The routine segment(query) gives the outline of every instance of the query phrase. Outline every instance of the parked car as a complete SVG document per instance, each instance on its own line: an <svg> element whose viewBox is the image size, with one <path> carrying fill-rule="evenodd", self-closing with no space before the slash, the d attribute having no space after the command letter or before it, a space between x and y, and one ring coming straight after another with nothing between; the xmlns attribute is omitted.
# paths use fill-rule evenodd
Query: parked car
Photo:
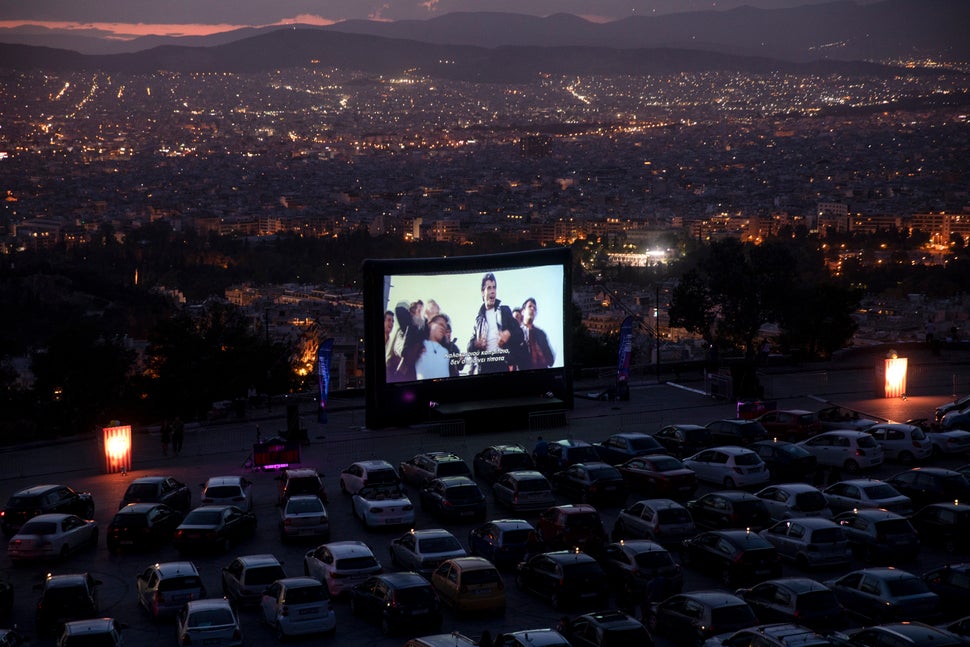
<svg viewBox="0 0 970 647"><path fill-rule="evenodd" d="M547 477L537 470L521 470L504 473L492 485L493 498L497 504L513 512L522 512L546 509L555 502L552 486Z"/></svg>
<svg viewBox="0 0 970 647"><path fill-rule="evenodd" d="M701 533L684 541L683 546L682 560L685 565L689 565L720 579L726 585L734 585L760 581L781 576L782 565L776 548L756 532L744 530L713 530Z"/></svg>
<svg viewBox="0 0 970 647"><path fill-rule="evenodd" d="M608 647L614 645L641 645L648 646L653 644L653 640L647 629L639 620L618 610L604 610L581 615L565 623L564 634L572 647Z"/></svg>
<svg viewBox="0 0 970 647"><path fill-rule="evenodd" d="M535 594L548 600L554 609L560 610L584 605L588 608L596 608L606 606L609 596L609 589L606 574L594 558L586 553L569 550L562 550L535 555L519 565L515 583L521 589Z"/></svg>
<svg viewBox="0 0 970 647"><path fill-rule="evenodd" d="M218 647L241 647L243 641L242 630L238 618L229 601L225 599L204 599L188 601L176 615L176 637L179 645L202 645Z"/></svg>
<svg viewBox="0 0 970 647"><path fill-rule="evenodd" d="M364 581L367 577L383 572L383 567L369 546L363 542L350 540L322 544L304 555L303 574L314 578L326 585L331 598L336 599L348 595L351 587Z"/></svg>
<svg viewBox="0 0 970 647"><path fill-rule="evenodd" d="M817 458L805 449L794 443L780 440L772 439L753 443L746 447L757 453L764 462L769 472L771 480L780 482L797 481L809 481L813 479L817 470Z"/></svg>
<svg viewBox="0 0 970 647"><path fill-rule="evenodd" d="M819 465L837 468L849 474L855 474L862 470L878 467L884 460L884 452L874 438L868 433L861 431L837 430L822 433L797 444L815 456Z"/></svg>
<svg viewBox="0 0 970 647"><path fill-rule="evenodd" d="M939 611L940 603L939 598L922 579L912 573L891 567L875 567L850 572L826 583L835 593L840 602L849 612L861 617L866 622L877 623L918 620L934 617Z"/></svg>
<svg viewBox="0 0 970 647"><path fill-rule="evenodd" d="M736 490L726 490L707 493L698 498L688 502L686 506L694 522L698 527L710 529L734 529L739 528L748 529L757 532L771 525L771 516L764 502L753 494Z"/></svg>
<svg viewBox="0 0 970 647"><path fill-rule="evenodd" d="M442 529L425 529L421 530L412 530L392 540L389 547L391 562L397 567L419 573L430 579L431 575L438 566L447 559L466 556L467 552L454 535L449 531Z"/></svg>
<svg viewBox="0 0 970 647"><path fill-rule="evenodd" d="M471 555L484 557L500 568L515 566L524 559L530 549L529 538L536 533L534 526L526 520L518 519L495 519L487 522L471 530L468 537L468 548Z"/></svg>
<svg viewBox="0 0 970 647"><path fill-rule="evenodd" d="M547 549L552 550L579 548L595 555L607 541L607 536L603 522L596 508L588 504L568 504L551 507L540 514L536 525L537 535Z"/></svg>
<svg viewBox="0 0 970 647"><path fill-rule="evenodd" d="M653 437L662 445L667 453L680 459L690 456L712 445L709 430L704 426L692 424L673 424L662 427Z"/></svg>
<svg viewBox="0 0 970 647"><path fill-rule="evenodd" d="M496 566L485 558L474 556L447 559L434 572L431 577L431 582L442 602L459 613L466 612L489 612L501 615L506 611L506 598L504 581Z"/></svg>
<svg viewBox="0 0 970 647"><path fill-rule="evenodd" d="M970 408L952 411L945 414L939 422L939 428L944 431L955 430L965 430L970 429Z"/></svg>
<svg viewBox="0 0 970 647"><path fill-rule="evenodd" d="M191 491L189 486L171 476L146 476L134 479L128 487L118 507L120 509L131 503L162 503L174 510L178 510L184 513L191 509Z"/></svg>
<svg viewBox="0 0 970 647"><path fill-rule="evenodd" d="M439 598L428 580L415 572L397 572L373 575L351 589L350 606L352 614L372 623L377 623L385 636L389 636L406 628L440 630L442 617Z"/></svg>
<svg viewBox="0 0 970 647"><path fill-rule="evenodd" d="M939 467L917 467L894 475L885 481L895 489L912 500L914 507L918 509L930 504L958 500L970 501L970 479L959 472Z"/></svg>
<svg viewBox="0 0 970 647"><path fill-rule="evenodd" d="M403 482L420 488L426 487L432 479L448 476L471 476L472 472L465 461L457 455L448 451L432 451L417 454L411 458L401 462L398 471Z"/></svg>
<svg viewBox="0 0 970 647"><path fill-rule="evenodd" d="M298 538L319 538L325 542L330 540L330 522L327 510L322 500L316 494L290 495L280 509L279 534L282 542Z"/></svg>
<svg viewBox="0 0 970 647"><path fill-rule="evenodd" d="M888 623L852 630L832 636L835 647L884 647L890 645L897 647L965 647L969 642L949 631L920 622L906 622Z"/></svg>
<svg viewBox="0 0 970 647"><path fill-rule="evenodd" d="M780 557L792 561L803 570L848 565L853 557L849 542L841 526L830 519L818 518L799 518L780 521L759 533L777 549Z"/></svg>
<svg viewBox="0 0 970 647"><path fill-rule="evenodd" d="M940 405L935 410L935 419L938 423L942 420L943 416L951 411L959 411L970 407L970 394L969 394Z"/></svg>
<svg viewBox="0 0 970 647"><path fill-rule="evenodd" d="M684 466L695 472L699 480L718 485L731 489L768 483L770 476L766 466L757 453L748 449L737 446L721 446L704 450L683 461Z"/></svg>
<svg viewBox="0 0 970 647"><path fill-rule="evenodd" d="M601 460L612 465L619 465L636 456L667 453L664 447L651 435L638 432L624 432L613 434L604 440L594 444L600 456Z"/></svg>
<svg viewBox="0 0 970 647"><path fill-rule="evenodd" d="M12 537L29 519L42 514L62 513L75 515L83 519L93 519L95 509L93 499L90 493L80 492L68 486L47 484L33 486L16 491L8 500L0 514L0 528L6 538Z"/></svg>
<svg viewBox="0 0 970 647"><path fill-rule="evenodd" d="M196 550L220 550L227 553L231 546L245 539L252 537L255 532L257 523L256 516L237 507L228 505L203 505L189 512L177 528L172 543L180 553Z"/></svg>
<svg viewBox="0 0 970 647"><path fill-rule="evenodd" d="M817 412L800 409L776 409L764 413L756 419L766 430L769 437L795 442L809 438L822 432L822 425Z"/></svg>
<svg viewBox="0 0 970 647"><path fill-rule="evenodd" d="M365 528L405 525L413 525L415 518L415 510L411 501L398 484L381 484L362 487L353 495L351 503L353 516L361 521Z"/></svg>
<svg viewBox="0 0 970 647"><path fill-rule="evenodd" d="M889 460L894 460L906 465L929 458L932 454L932 444L923 430L918 426L900 423L880 423L865 430L872 435L883 449L885 458Z"/></svg>
<svg viewBox="0 0 970 647"><path fill-rule="evenodd" d="M920 536L907 518L889 511L873 508L844 511L835 517L834 521L842 526L854 553L870 563L893 562L903 559L915 559L920 550Z"/></svg>
<svg viewBox="0 0 970 647"><path fill-rule="evenodd" d="M938 456L960 454L970 454L970 431L959 429L952 429L946 430L940 429L927 432L926 434L933 446L933 455Z"/></svg>
<svg viewBox="0 0 970 647"><path fill-rule="evenodd" d="M277 504L283 506L292 496L308 495L318 497L323 504L328 503L328 497L323 478L323 474L312 468L303 467L301 468L290 468L284 469L282 474L277 478L279 485Z"/></svg>
<svg viewBox="0 0 970 647"><path fill-rule="evenodd" d="M784 483L776 485L770 485L754 494L764 502L773 520L777 521L797 518L814 517L830 519L834 516L823 493L814 486L800 483Z"/></svg>
<svg viewBox="0 0 970 647"><path fill-rule="evenodd" d="M356 494L362 487L381 485L400 486L401 479L391 464L385 460L374 459L354 462L342 470L339 479L340 490L344 493L351 495Z"/></svg>
<svg viewBox="0 0 970 647"><path fill-rule="evenodd" d="M851 479L838 482L828 486L823 491L829 506L835 514L848 510L862 508L880 508L904 515L912 514L913 508L912 501L887 483L876 479Z"/></svg>
<svg viewBox="0 0 970 647"><path fill-rule="evenodd" d="M55 634L64 622L93 618L99 615L98 587L103 583L99 580L86 573L48 574L43 583L33 588L40 591L40 596L36 604L35 623L37 634L42 636Z"/></svg>
<svg viewBox="0 0 970 647"><path fill-rule="evenodd" d="M686 498L694 495L698 486L698 480L696 474L678 459L666 454L656 454L632 458L617 466L629 490L643 493L654 498Z"/></svg>
<svg viewBox="0 0 970 647"><path fill-rule="evenodd" d="M452 476L433 479L427 486L419 491L419 495L422 509L440 518L452 520L458 520L466 518L473 518L482 520L486 519L487 507L485 497L477 483L467 476Z"/></svg>
<svg viewBox="0 0 970 647"><path fill-rule="evenodd" d="M954 618L965 614L967 601L970 600L970 563L960 563L956 564L948 564L924 572L921 576L933 592L940 596L941 610L945 618Z"/></svg>
<svg viewBox="0 0 970 647"><path fill-rule="evenodd" d="M955 501L948 503L944 502L931 504L923 507L910 517L910 522L917 531L924 542L940 545L948 552L967 551L970 547L970 504Z"/></svg>
<svg viewBox="0 0 970 647"><path fill-rule="evenodd" d="M824 430L845 430L864 431L880 421L862 416L858 411L839 406L831 406L822 409L816 412Z"/></svg>
<svg viewBox="0 0 970 647"><path fill-rule="evenodd" d="M30 641L26 634L25 634L16 628L0 628L0 647L25 647L30 644Z"/></svg>
<svg viewBox="0 0 970 647"><path fill-rule="evenodd" d="M320 633L332 636L336 633L336 617L332 608L327 588L316 579L304 576L279 579L270 584L262 593L259 603L263 621L275 630L278 640L282 641L292 636L300 636Z"/></svg>
<svg viewBox="0 0 970 647"><path fill-rule="evenodd" d="M710 435L711 446L746 446L754 442L765 440L769 438L769 433L758 420L740 419L728 419L712 421L706 425Z"/></svg>
<svg viewBox="0 0 970 647"><path fill-rule="evenodd" d="M690 513L684 505L670 499L643 499L620 511L613 528L612 537L614 541L629 539L647 539L666 546L680 546L682 541L696 532L696 528Z"/></svg>
<svg viewBox="0 0 970 647"><path fill-rule="evenodd" d="M207 598L207 592L198 570L194 563L187 561L153 563L136 576L136 592L139 605L147 611L154 620L175 615L188 601Z"/></svg>
<svg viewBox="0 0 970 647"><path fill-rule="evenodd" d="M575 464L553 475L552 482L557 491L563 494L572 500L584 503L588 502L603 505L618 504L625 501L628 491L622 475L617 468L604 462L581 463Z"/></svg>
<svg viewBox="0 0 970 647"><path fill-rule="evenodd" d="M625 540L607 544L599 560L614 590L627 590L639 592L646 592L649 581L658 576L666 577L668 592L679 593L683 585L683 576L681 567L673 559L670 552L666 548L655 542L647 540Z"/></svg>
<svg viewBox="0 0 970 647"><path fill-rule="evenodd" d="M124 550L143 550L162 546L170 542L177 527L183 518L183 514L161 503L130 503L116 512L106 530L106 541L108 552L115 553Z"/></svg>
<svg viewBox="0 0 970 647"><path fill-rule="evenodd" d="M751 607L760 622L767 623L794 623L806 626L815 631L825 632L845 627L846 612L831 589L818 581L805 577L784 577L765 581L752 587L738 590L734 592Z"/></svg>
<svg viewBox="0 0 970 647"><path fill-rule="evenodd" d="M493 483L498 480L500 476L508 472L526 470L535 470L536 466L532 457L521 445L500 444L487 447L475 455L473 461L473 473L476 478L481 478L489 483Z"/></svg>
<svg viewBox="0 0 970 647"><path fill-rule="evenodd" d="M561 439L548 442L546 454L538 457L533 456L536 463L536 469L547 475L552 475L578 463L584 463L597 462L601 460L599 452L591 443L581 440Z"/></svg>
<svg viewBox="0 0 970 647"><path fill-rule="evenodd" d="M742 629L720 640L719 647L749 647L754 644L763 647L832 647L830 640L826 637L801 624L789 623L773 623ZM718 641L717 637L710 642Z"/></svg>
<svg viewBox="0 0 970 647"><path fill-rule="evenodd" d="M120 647L122 643L122 630L126 626L113 618L105 617L82 620L76 620L65 623L57 640L57 647L90 647L95 645L99 647Z"/></svg>
<svg viewBox="0 0 970 647"><path fill-rule="evenodd" d="M668 638L678 645L686 647L693 647L716 635L732 632L758 624L757 618L752 610L744 600L734 594L723 591L694 591L671 596L661 602L653 604L652 612L656 626L656 632Z"/></svg>
<svg viewBox="0 0 970 647"><path fill-rule="evenodd" d="M235 557L221 572L221 588L223 595L238 607L247 606L253 606L259 604L264 590L273 582L287 577L280 560L272 554L256 554Z"/></svg>
<svg viewBox="0 0 970 647"><path fill-rule="evenodd" d="M72 514L52 513L39 515L29 519L8 542L7 553L11 562L18 563L29 560L66 560L71 554L86 548L94 548L97 544L99 532L97 521L86 520Z"/></svg>
<svg viewBox="0 0 970 647"><path fill-rule="evenodd" d="M220 506L227 505L234 506L246 512L252 511L253 503L253 482L243 476L211 476L202 486L201 505L206 506Z"/></svg>

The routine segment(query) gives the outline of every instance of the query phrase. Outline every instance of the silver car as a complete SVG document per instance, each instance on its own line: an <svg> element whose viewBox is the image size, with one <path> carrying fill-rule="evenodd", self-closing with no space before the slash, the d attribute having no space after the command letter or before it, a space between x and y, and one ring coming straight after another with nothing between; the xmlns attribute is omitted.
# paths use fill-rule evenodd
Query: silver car
<svg viewBox="0 0 970 647"><path fill-rule="evenodd" d="M851 561L852 553L846 534L840 525L829 519L817 518L802 518L781 521L760 532L761 536L774 546L782 558L791 561L804 570L814 567L823 567L845 565Z"/></svg>
<svg viewBox="0 0 970 647"><path fill-rule="evenodd" d="M875 425L867 430L883 448L886 459L895 460L906 465L929 458L933 452L933 444L924 431L919 427L914 425L898 423L885 423Z"/></svg>
<svg viewBox="0 0 970 647"><path fill-rule="evenodd" d="M336 632L336 619L326 587L317 580L310 577L294 577L281 579L274 582L263 592L260 604L263 619L267 625L275 629L278 639L282 641L291 636L321 633L332 635Z"/></svg>
<svg viewBox="0 0 970 647"><path fill-rule="evenodd" d="M176 617L176 633L178 645L204 645L208 647L241 647L243 641L241 627L237 616L228 599L210 599L194 600L187 603L180 609Z"/></svg>
<svg viewBox="0 0 970 647"><path fill-rule="evenodd" d="M754 494L765 503L773 520L777 521L795 518L810 517L817 517L831 519L833 514L824 495L817 487L804 483L786 483L766 487Z"/></svg>
<svg viewBox="0 0 970 647"><path fill-rule="evenodd" d="M670 499L643 499L625 509L621 510L613 530L613 541L629 538L648 539L666 545L679 545L681 541L695 534L696 528L690 513L682 504Z"/></svg>
<svg viewBox="0 0 970 647"><path fill-rule="evenodd" d="M853 479L837 482L827 487L823 492L831 509L836 513L854 509L867 508L880 508L904 515L913 514L913 507L911 499L901 494L889 484L877 479Z"/></svg>
<svg viewBox="0 0 970 647"><path fill-rule="evenodd" d="M493 485L493 495L496 503L514 512L537 510L544 510L555 504L555 500L551 483L541 472L534 470L508 472L499 477Z"/></svg>

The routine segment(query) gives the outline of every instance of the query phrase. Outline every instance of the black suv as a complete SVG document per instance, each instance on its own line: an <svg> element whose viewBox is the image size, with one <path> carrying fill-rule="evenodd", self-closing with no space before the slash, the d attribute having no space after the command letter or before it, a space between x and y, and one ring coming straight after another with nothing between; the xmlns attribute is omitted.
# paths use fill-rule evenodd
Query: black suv
<svg viewBox="0 0 970 647"><path fill-rule="evenodd" d="M956 647L967 644L964 638L943 629L924 624L920 622L900 622L868 627L850 632L846 634L837 634L830 637L832 644L841 647Z"/></svg>
<svg viewBox="0 0 970 647"><path fill-rule="evenodd" d="M4 509L0 513L0 527L7 538L13 536L27 520L41 514L56 513L74 514L84 519L92 519L94 514L94 503L91 494L78 492L67 486L46 484L34 486L15 492L8 501Z"/></svg>
<svg viewBox="0 0 970 647"><path fill-rule="evenodd" d="M292 495L315 495L324 503L328 503L327 493L322 479L323 475L312 468L292 468L285 469L282 475L278 478L280 482L278 502L282 506Z"/></svg>
<svg viewBox="0 0 970 647"><path fill-rule="evenodd" d="M609 599L609 589L607 576L596 560L586 553L563 550L540 554L519 565L516 581L518 587L548 599L555 609L562 609L572 605L584 604L588 607L605 607Z"/></svg>
<svg viewBox="0 0 970 647"><path fill-rule="evenodd" d="M420 627L437 631L441 629L442 617L439 599L433 587L427 579L415 572L395 572L371 576L351 589L350 605L351 613L379 625L384 635L390 635L406 627Z"/></svg>
<svg viewBox="0 0 970 647"><path fill-rule="evenodd" d="M77 574L47 575L44 583L35 587L42 592L36 606L36 627L38 635L53 634L59 631L65 622L98 617L99 611L96 589L102 583L86 572Z"/></svg>
<svg viewBox="0 0 970 647"><path fill-rule="evenodd" d="M191 509L191 491L186 484L170 476L148 476L137 478L129 485L119 506L119 510L130 503L162 503L170 508L184 513Z"/></svg>
<svg viewBox="0 0 970 647"><path fill-rule="evenodd" d="M706 425L709 432L712 446L732 445L739 446L746 446L752 443L768 439L769 433L761 423L755 420L739 419L725 419L711 422Z"/></svg>
<svg viewBox="0 0 970 647"><path fill-rule="evenodd" d="M759 531L771 525L771 515L764 502L753 494L737 490L726 490L707 493L696 499L687 502L686 506L697 527L716 529L740 528Z"/></svg>
<svg viewBox="0 0 970 647"><path fill-rule="evenodd" d="M897 474L885 480L901 494L908 497L912 500L914 509L919 509L930 504L942 502L951 502L955 500L970 501L970 479L959 472L953 470L937 467L917 467Z"/></svg>
<svg viewBox="0 0 970 647"><path fill-rule="evenodd" d="M653 641L649 633L642 623L634 618L618 610L605 610L582 615L570 621L560 630L565 636L573 647L603 647L615 645L651 645Z"/></svg>
<svg viewBox="0 0 970 647"><path fill-rule="evenodd" d="M553 474L559 471L564 470L573 465L579 463L597 462L601 460L598 450L590 443L580 440L562 439L548 442L547 451L544 456L534 456L537 469L547 475Z"/></svg>
<svg viewBox="0 0 970 647"><path fill-rule="evenodd" d="M474 477L482 478L491 483L507 472L523 470L532 470L536 469L533 459L527 451L520 445L509 445L504 444L489 446L474 456L473 463Z"/></svg>

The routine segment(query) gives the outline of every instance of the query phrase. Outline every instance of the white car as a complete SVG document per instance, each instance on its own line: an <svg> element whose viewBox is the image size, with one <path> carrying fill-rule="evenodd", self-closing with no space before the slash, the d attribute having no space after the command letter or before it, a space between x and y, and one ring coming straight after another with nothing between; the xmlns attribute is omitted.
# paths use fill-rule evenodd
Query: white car
<svg viewBox="0 0 970 647"><path fill-rule="evenodd" d="M65 559L72 553L87 547L97 546L99 532L97 522L83 519L73 514L51 513L36 516L28 520L9 541L7 551L11 562L20 562L26 560Z"/></svg>
<svg viewBox="0 0 970 647"><path fill-rule="evenodd" d="M955 429L945 431L931 431L926 434L932 444L933 455L956 454L965 453L970 454L970 431Z"/></svg>
<svg viewBox="0 0 970 647"><path fill-rule="evenodd" d="M291 636L324 633L332 636L336 631L336 617L331 605L327 589L320 581L306 576L280 579L272 583L263 593L260 604L262 618L267 625L274 628L280 642Z"/></svg>
<svg viewBox="0 0 970 647"><path fill-rule="evenodd" d="M884 462L884 452L873 436L866 432L849 430L834 430L814 436L796 444L816 456L819 465L843 469L850 474L854 474L863 469L875 468Z"/></svg>
<svg viewBox="0 0 970 647"><path fill-rule="evenodd" d="M304 574L324 583L328 588L331 598L337 598L349 594L350 589L372 575L383 572L383 567L368 545L360 541L341 541L323 544L308 552L304 557Z"/></svg>
<svg viewBox="0 0 970 647"><path fill-rule="evenodd" d="M767 467L759 455L754 451L737 446L728 445L704 450L682 461L685 467L695 472L698 479L730 489L768 483L770 476Z"/></svg>
<svg viewBox="0 0 970 647"><path fill-rule="evenodd" d="M363 487L370 485L400 485L401 481L397 472L391 464L385 460L375 459L355 462L341 471L339 482L342 493L354 495Z"/></svg>
<svg viewBox="0 0 970 647"><path fill-rule="evenodd" d="M901 494L893 487L884 481L873 479L854 479L837 482L827 487L823 492L833 512L840 513L849 510L867 508L881 508L905 516L913 513L913 506L910 498Z"/></svg>
<svg viewBox="0 0 970 647"><path fill-rule="evenodd" d="M329 541L330 535L330 527L328 514L325 506L317 495L296 495L287 499L280 509L280 537L283 542L293 538L306 537L321 537L323 541Z"/></svg>
<svg viewBox="0 0 970 647"><path fill-rule="evenodd" d="M411 570L421 574L430 579L432 573L439 565L448 559L467 556L467 552L454 535L449 531L442 529L428 529L426 530L412 530L392 540L389 548L392 564L406 570Z"/></svg>
<svg viewBox="0 0 970 647"><path fill-rule="evenodd" d="M122 629L124 625L112 618L96 618L66 622L57 641L57 647L119 647L123 644L122 635Z"/></svg>
<svg viewBox="0 0 970 647"><path fill-rule="evenodd" d="M252 512L253 502L253 482L241 476L216 476L210 478L203 484L202 499L202 505L231 505L248 512Z"/></svg>
<svg viewBox="0 0 970 647"><path fill-rule="evenodd" d="M415 518L415 511L412 502L397 485L364 486L352 496L352 509L354 517L361 520L365 528L396 525L413 525Z"/></svg>
<svg viewBox="0 0 970 647"><path fill-rule="evenodd" d="M182 607L176 617L176 636L179 645L204 645L208 647L241 647L243 641L241 627L238 618L229 601L225 598L217 599L191 600Z"/></svg>
<svg viewBox="0 0 970 647"><path fill-rule="evenodd" d="M834 515L825 496L817 487L804 483L784 483L786 484L771 485L755 493L765 504L771 515L773 520L778 521L796 518L815 517L832 519Z"/></svg>
<svg viewBox="0 0 970 647"><path fill-rule="evenodd" d="M885 458L897 461L906 465L929 458L933 451L933 446L931 441L920 427L914 425L899 423L882 423L865 430L872 435L883 449Z"/></svg>

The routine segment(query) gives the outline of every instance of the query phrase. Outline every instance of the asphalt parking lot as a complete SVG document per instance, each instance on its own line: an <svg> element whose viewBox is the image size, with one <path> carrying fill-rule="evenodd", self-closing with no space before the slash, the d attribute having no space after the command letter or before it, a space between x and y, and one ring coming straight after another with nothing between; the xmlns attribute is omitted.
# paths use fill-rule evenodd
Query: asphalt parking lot
<svg viewBox="0 0 970 647"><path fill-rule="evenodd" d="M703 394L703 380L689 379L660 383L646 379L633 385L630 401L614 402L577 399L575 408L566 414L566 426L504 429L500 411L487 432L470 435L442 435L436 426L373 430L364 427L363 397L333 398L328 423L317 423L308 407L301 410L311 443L303 448L301 463L325 473L333 540L360 539L368 543L387 568L391 568L388 549L391 539L408 529L365 530L351 515L349 498L339 494L338 479L341 469L357 459L382 458L395 465L421 451L448 450L457 453L470 464L475 453L493 443L519 443L531 450L539 433L547 439L568 438L596 441L619 431L654 431L669 423L702 423L735 416L737 404ZM228 554L192 556L211 595L221 595L221 570L235 555L272 553L281 559L289 576L302 574L303 554L315 544L281 544L277 535L277 471L254 471L244 466L258 431L264 439L285 427L282 410L253 412L248 418L201 426L188 425L182 456L164 455L155 430L135 430L132 471L105 475L98 440L91 438L40 447L25 445L0 454L0 502L21 488L41 483L62 483L93 494L96 505L95 519L106 528L130 480L146 474L168 474L193 486L194 503L198 503L200 486L210 475L245 474L255 482L254 507L259 523L256 537L233 548ZM911 367L909 396L890 400L874 397L872 366L816 367L764 375L766 398L776 401L779 408L820 409L829 402L849 407L865 415L897 421L928 416L959 389L970 392L970 365L964 357L929 358ZM135 575L150 563L181 558L171 545L150 553L109 555L102 534L99 547L70 557L65 563L12 566L5 553L0 556L0 576L14 583L15 601L12 616L0 619L0 626L16 625L34 636L35 585L48 573L91 571L100 581L100 611L125 623L125 645L176 644L173 624L152 622L135 602ZM512 573L505 574L508 610L504 617L458 617L446 610L442 632L458 631L476 637L487 628L491 633L554 626L561 615L545 601L516 590ZM312 638L304 643L330 642L341 645L402 645L405 637L384 638L377 627L351 616L347 603L336 603L337 631L335 639ZM272 631L260 625L256 611L242 611L245 645L275 643ZM465 544L468 533L479 522L443 523L418 510L416 528L447 527ZM953 560L955 556L927 547L906 569L918 573ZM717 580L686 567L684 589L723 588ZM905 467L888 462L870 475L878 478L902 471ZM951 456L929 463L951 467L970 462L967 456ZM619 507L600 510L607 530L612 529ZM489 495L489 518L517 516L495 507ZM820 580L836 576L839 572L810 574ZM785 564L785 575L802 574L795 567ZM53 645L53 639L38 639L32 644ZM418 494L413 487L408 490L416 503ZM959 561L970 561L970 555L958 555ZM702 484L699 494L713 489Z"/></svg>

